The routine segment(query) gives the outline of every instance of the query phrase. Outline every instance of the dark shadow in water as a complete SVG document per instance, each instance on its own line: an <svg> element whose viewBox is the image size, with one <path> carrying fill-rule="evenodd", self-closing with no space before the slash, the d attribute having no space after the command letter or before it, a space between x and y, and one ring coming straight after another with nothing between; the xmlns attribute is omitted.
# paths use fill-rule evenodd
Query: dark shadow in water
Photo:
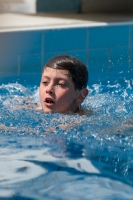
<svg viewBox="0 0 133 200"><path fill-rule="evenodd" d="M29 198L17 195L13 196L15 197L6 197L8 198L4 197L5 198L1 197L0 198L2 200L36 200L36 198L31 198L27 197Z"/></svg>

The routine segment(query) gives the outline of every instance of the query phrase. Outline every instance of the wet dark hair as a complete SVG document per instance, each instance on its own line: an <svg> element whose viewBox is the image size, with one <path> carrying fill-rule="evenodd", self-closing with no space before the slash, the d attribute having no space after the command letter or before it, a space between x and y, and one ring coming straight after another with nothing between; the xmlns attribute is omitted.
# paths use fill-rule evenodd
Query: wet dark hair
<svg viewBox="0 0 133 200"><path fill-rule="evenodd" d="M74 57L66 55L57 55L59 56L52 57L45 65L43 70L43 72L45 68L48 67L56 69L60 69L67 70L71 76L76 89L80 90L87 87L88 79L88 70L86 66L79 60Z"/></svg>

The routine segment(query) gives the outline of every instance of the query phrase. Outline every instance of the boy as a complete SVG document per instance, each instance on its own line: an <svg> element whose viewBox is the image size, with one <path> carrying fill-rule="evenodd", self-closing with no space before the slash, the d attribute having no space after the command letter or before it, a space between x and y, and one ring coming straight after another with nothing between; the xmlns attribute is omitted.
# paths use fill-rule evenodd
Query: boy
<svg viewBox="0 0 133 200"><path fill-rule="evenodd" d="M79 60L71 56L63 55L59 55L52 58L48 61L44 67L41 81L39 91L41 105L42 106L37 109L44 109L42 110L46 113L52 112L50 113L68 113L84 115L86 112L82 107L81 105L84 100L88 94L87 84L88 82L88 71L85 65Z"/></svg>

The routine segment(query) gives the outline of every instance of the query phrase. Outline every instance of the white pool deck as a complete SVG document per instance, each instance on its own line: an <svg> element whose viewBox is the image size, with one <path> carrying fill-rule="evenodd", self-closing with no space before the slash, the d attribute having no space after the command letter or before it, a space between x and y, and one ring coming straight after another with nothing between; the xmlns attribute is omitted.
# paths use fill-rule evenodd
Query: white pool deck
<svg viewBox="0 0 133 200"><path fill-rule="evenodd" d="M105 14L90 14L62 13L48 13L32 14L28 14L8 13L0 13L0 32L16 31L29 30L38 30L56 28L78 27L95 26L99 26L114 25L114 24L118 25L125 24L133 24L133 14Z"/></svg>

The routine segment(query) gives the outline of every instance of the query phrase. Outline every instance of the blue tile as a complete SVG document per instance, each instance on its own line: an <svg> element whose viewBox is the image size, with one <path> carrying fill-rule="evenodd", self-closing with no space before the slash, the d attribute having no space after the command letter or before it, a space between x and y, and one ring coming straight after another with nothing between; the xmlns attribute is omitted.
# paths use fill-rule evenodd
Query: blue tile
<svg viewBox="0 0 133 200"><path fill-rule="evenodd" d="M41 77L41 73L39 74L30 74L30 77L29 74L20 75L19 78L18 84L19 83L26 86L29 85L34 86L32 85L37 86L39 86L40 85Z"/></svg>
<svg viewBox="0 0 133 200"><path fill-rule="evenodd" d="M61 52L65 51L76 50L86 50L86 47L87 43L86 44L87 38L87 28L70 28L68 29L64 29L50 30L45 32L44 41L44 52L56 52L61 51Z"/></svg>
<svg viewBox="0 0 133 200"><path fill-rule="evenodd" d="M95 71L94 73L94 71L90 71L89 74L89 84L88 85L96 84L100 84L104 85L108 83L109 77L109 72L107 71L102 71L104 72L99 71Z"/></svg>
<svg viewBox="0 0 133 200"><path fill-rule="evenodd" d="M2 74L4 75L2 76L0 76L0 85L4 84L15 83L17 83L15 82L19 83L19 79L18 75Z"/></svg>
<svg viewBox="0 0 133 200"><path fill-rule="evenodd" d="M129 62L129 80L130 78L133 82L133 44L132 46L130 55L129 59L130 57Z"/></svg>
<svg viewBox="0 0 133 200"><path fill-rule="evenodd" d="M129 66L128 51L128 47L123 47L119 48L111 48L110 53L110 70L117 70L122 71L120 70L127 69L127 71Z"/></svg>
<svg viewBox="0 0 133 200"><path fill-rule="evenodd" d="M101 72L104 71L108 71L108 49L94 49L92 50L93 49L89 50L89 71L95 71L93 72L97 71Z"/></svg>
<svg viewBox="0 0 133 200"><path fill-rule="evenodd" d="M24 32L14 32L0 33L0 55L13 55L28 54L37 53L41 53L42 49L42 32L40 31L26 31Z"/></svg>
<svg viewBox="0 0 133 200"><path fill-rule="evenodd" d="M41 54L35 54L33 55L25 55L20 57L20 75L27 74L25 75L31 74L29 75L37 74L41 74L41 61L42 57Z"/></svg>
<svg viewBox="0 0 133 200"><path fill-rule="evenodd" d="M121 71L117 69L113 70L113 68L110 72L109 70L109 83L112 84L116 84L117 83L122 84L126 81L124 80L130 80L130 71L127 69L125 69Z"/></svg>
<svg viewBox="0 0 133 200"><path fill-rule="evenodd" d="M92 82L99 83L104 83L108 81L108 49L94 49L89 51L89 82L92 83Z"/></svg>
<svg viewBox="0 0 133 200"><path fill-rule="evenodd" d="M129 70L130 70L129 63L129 51L128 47L123 47L119 48L111 48L110 53L110 59L109 76L110 78L109 79L111 84L119 83L123 83L125 78L126 79L129 80L130 75Z"/></svg>
<svg viewBox="0 0 133 200"><path fill-rule="evenodd" d="M18 57L16 56L1 56L0 59L0 76L5 76L18 75Z"/></svg>
<svg viewBox="0 0 133 200"><path fill-rule="evenodd" d="M131 44L133 47L133 26L131 26Z"/></svg>
<svg viewBox="0 0 133 200"><path fill-rule="evenodd" d="M65 53L68 55L73 56L80 60L86 65L87 65L86 51L84 50L82 51L69 51Z"/></svg>
<svg viewBox="0 0 133 200"><path fill-rule="evenodd" d="M131 79L133 84L133 68L129 71L129 72L130 81Z"/></svg>
<svg viewBox="0 0 133 200"><path fill-rule="evenodd" d="M129 26L107 26L105 27L94 27L89 29L89 47L92 48L101 48L106 47L123 46L128 46L129 36Z"/></svg>
<svg viewBox="0 0 133 200"><path fill-rule="evenodd" d="M130 59L131 59L129 64L131 69L133 70L133 44L131 48Z"/></svg>

